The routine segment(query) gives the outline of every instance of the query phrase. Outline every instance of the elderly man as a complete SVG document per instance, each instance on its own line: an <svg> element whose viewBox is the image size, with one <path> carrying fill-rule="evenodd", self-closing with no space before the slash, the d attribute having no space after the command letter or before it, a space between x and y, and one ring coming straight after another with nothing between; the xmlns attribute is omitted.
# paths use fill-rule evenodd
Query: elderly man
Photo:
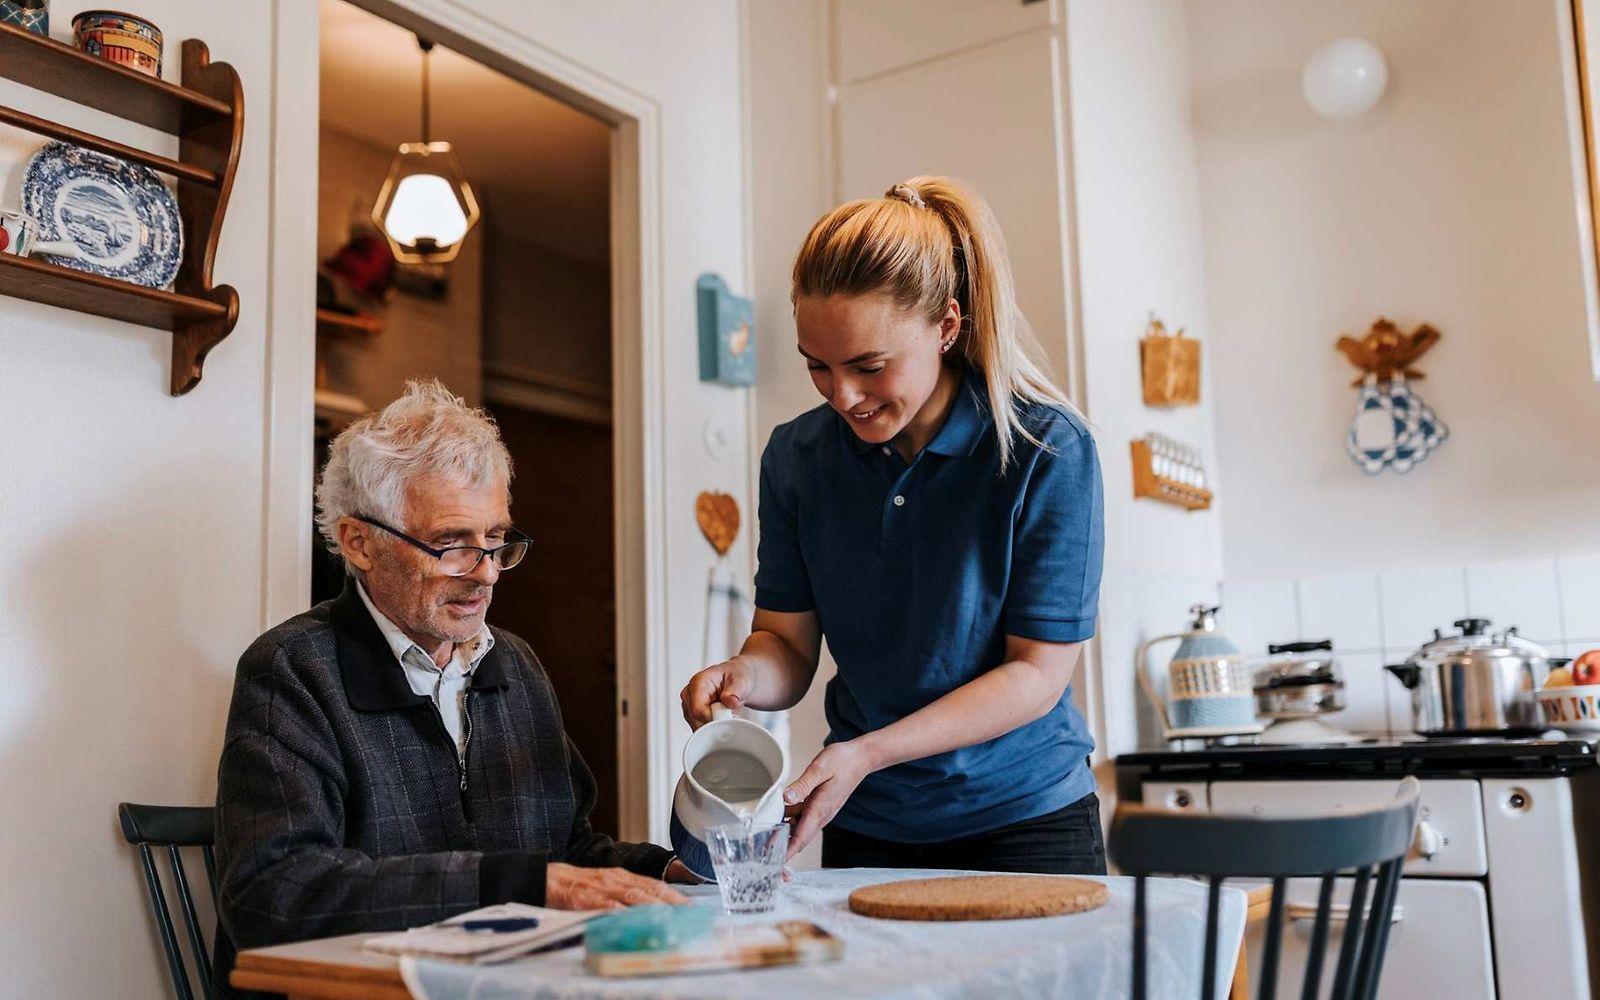
<svg viewBox="0 0 1600 1000"><path fill-rule="evenodd" d="M405 396L339 435L318 484L318 524L326 542L343 557L349 576L341 596L286 621L259 638L240 659L219 770L217 837L219 936L215 971L223 996L236 949L348 932L391 930L429 923L480 906L512 900L563 908L602 908L683 898L662 882L694 880L662 847L614 842L589 826L596 785L564 729L552 686L528 644L513 634L484 624L495 582L525 556L528 544L508 517L510 459L493 423L435 382L409 384Z"/></svg>

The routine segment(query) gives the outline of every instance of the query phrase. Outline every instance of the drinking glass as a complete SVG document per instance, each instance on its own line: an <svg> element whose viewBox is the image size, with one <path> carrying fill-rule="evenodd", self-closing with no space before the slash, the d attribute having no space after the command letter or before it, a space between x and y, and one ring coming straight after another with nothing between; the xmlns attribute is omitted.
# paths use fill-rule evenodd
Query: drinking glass
<svg viewBox="0 0 1600 1000"><path fill-rule="evenodd" d="M765 827L736 823L711 828L707 832L707 843L725 911L731 914L765 913L774 910L787 852L789 828L784 822Z"/></svg>

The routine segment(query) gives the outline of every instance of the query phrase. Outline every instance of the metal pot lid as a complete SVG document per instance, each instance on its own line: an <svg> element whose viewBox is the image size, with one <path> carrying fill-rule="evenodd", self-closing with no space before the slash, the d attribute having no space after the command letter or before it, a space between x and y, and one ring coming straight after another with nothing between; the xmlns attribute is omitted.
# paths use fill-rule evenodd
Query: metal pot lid
<svg viewBox="0 0 1600 1000"><path fill-rule="evenodd" d="M1254 673L1254 686L1257 691L1321 684L1343 685L1332 651L1332 640L1320 640L1270 644L1268 648L1272 658L1258 665Z"/></svg>
<svg viewBox="0 0 1600 1000"><path fill-rule="evenodd" d="M1435 638L1422 646L1412 655L1411 660L1454 661L1494 660L1510 657L1526 659L1548 659L1548 653L1544 648L1518 635L1516 625L1501 632L1491 632L1492 621L1485 618L1465 618L1452 623L1460 632L1454 635L1445 635L1435 628Z"/></svg>

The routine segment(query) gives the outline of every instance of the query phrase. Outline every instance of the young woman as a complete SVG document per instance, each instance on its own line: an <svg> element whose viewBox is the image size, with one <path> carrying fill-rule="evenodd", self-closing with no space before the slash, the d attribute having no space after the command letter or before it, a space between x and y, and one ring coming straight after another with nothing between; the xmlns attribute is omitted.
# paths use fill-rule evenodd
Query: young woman
<svg viewBox="0 0 1600 1000"><path fill-rule="evenodd" d="M1016 306L1001 233L982 199L945 177L918 177L893 186L883 198L842 204L815 224L796 256L792 292L799 348L825 404L775 429L762 456L754 631L737 656L696 673L682 693L684 715L694 727L709 721L713 703L775 711L795 705L811 685L824 638L839 670L826 691L829 743L783 794L795 817L791 855L822 831L825 867L884 866L1060 873L1101 873L1104 859L1087 728L1067 691L1083 642L1093 635L1103 547L1102 483L1095 446L1083 422L1045 373L1037 343Z"/></svg>

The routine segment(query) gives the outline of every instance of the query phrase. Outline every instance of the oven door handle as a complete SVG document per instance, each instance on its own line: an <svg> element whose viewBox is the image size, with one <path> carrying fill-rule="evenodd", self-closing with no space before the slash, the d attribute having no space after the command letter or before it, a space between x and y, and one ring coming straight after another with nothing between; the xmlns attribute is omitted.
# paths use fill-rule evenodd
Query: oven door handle
<svg viewBox="0 0 1600 1000"><path fill-rule="evenodd" d="M1311 922L1315 920L1318 907L1310 904L1290 903L1285 906L1286 918L1292 922ZM1332 904L1329 910L1329 924L1348 923L1350 915L1348 904ZM1404 918L1403 908L1397 904L1393 909L1391 916L1391 925L1400 923Z"/></svg>

